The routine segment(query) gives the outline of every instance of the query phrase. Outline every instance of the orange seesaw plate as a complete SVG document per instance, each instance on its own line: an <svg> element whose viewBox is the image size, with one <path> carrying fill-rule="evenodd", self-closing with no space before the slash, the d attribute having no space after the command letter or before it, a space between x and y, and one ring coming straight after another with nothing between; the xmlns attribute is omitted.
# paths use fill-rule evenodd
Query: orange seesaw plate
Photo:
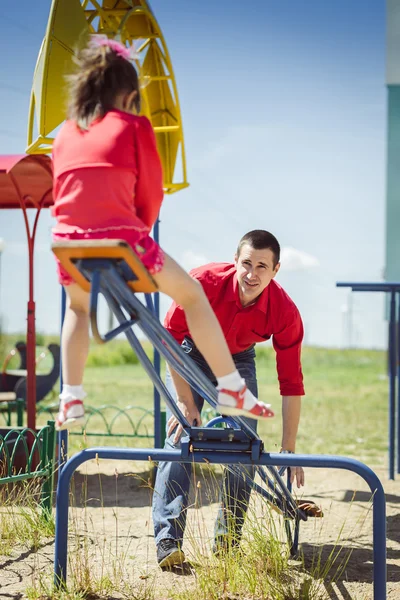
<svg viewBox="0 0 400 600"><path fill-rule="evenodd" d="M137 279L127 282L130 288L135 292L149 293L156 292L158 288L156 283L139 259L134 253L128 243L122 240L94 240L80 241L60 242L56 242L52 244L52 250L66 270L77 284L86 291L90 293L90 283L77 267L76 262L81 259L88 259L92 258L103 259L111 259L117 261L125 261L135 275Z"/></svg>

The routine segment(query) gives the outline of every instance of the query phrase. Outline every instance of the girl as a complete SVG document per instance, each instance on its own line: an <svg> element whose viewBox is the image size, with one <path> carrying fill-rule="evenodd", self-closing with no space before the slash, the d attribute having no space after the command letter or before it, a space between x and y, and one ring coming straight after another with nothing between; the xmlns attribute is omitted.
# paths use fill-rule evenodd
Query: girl
<svg viewBox="0 0 400 600"><path fill-rule="evenodd" d="M56 137L53 148L54 178L54 206L52 212L58 222L52 231L54 241L112 238L126 240L154 278L160 291L168 295L184 308L192 338L217 378L218 386L218 410L223 413L243 415L255 418L265 418L274 415L266 405L256 400L235 368L221 329L200 284L193 279L153 241L149 233L158 215L163 197L161 163L157 152L154 132L148 119L138 115L140 108L140 93L137 73L131 61L130 49L115 41L106 39L92 40L76 59L78 70L70 78L70 102L68 119ZM83 401L86 395L82 386L84 370L89 348L89 295L76 284L58 263L59 282L66 288L67 306L62 333L62 367L64 380L56 426L59 430L82 424L84 420Z"/></svg>

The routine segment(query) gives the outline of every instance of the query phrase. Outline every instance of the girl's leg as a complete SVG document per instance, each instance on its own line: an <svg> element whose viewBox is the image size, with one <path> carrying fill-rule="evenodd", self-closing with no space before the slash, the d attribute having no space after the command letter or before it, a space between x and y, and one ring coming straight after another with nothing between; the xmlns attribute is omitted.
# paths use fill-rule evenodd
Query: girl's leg
<svg viewBox="0 0 400 600"><path fill-rule="evenodd" d="M62 359L63 381L73 386L78 386L82 385L84 370L89 350L89 303L90 295L86 292L76 283L64 287L67 296L66 311L62 331Z"/></svg>
<svg viewBox="0 0 400 600"><path fill-rule="evenodd" d="M224 376L237 370L226 343L221 327L211 307L200 283L189 275L169 256L165 254L165 262L162 270L153 276L161 292L169 296L184 309L187 322L193 341L210 366L216 378Z"/></svg>
<svg viewBox="0 0 400 600"><path fill-rule="evenodd" d="M225 414L252 416L254 418L266 418L274 415L267 406L258 402L248 389L237 371L218 320L211 307L200 283L191 277L169 256L165 254L165 262L161 271L153 276L161 292L165 293L184 309L189 330L195 344L208 363L218 381L219 397L219 410Z"/></svg>
<svg viewBox="0 0 400 600"><path fill-rule="evenodd" d="M66 309L62 332L62 359L63 389L60 395L60 410L56 424L57 429L65 429L84 423L84 411L82 402L86 395L82 386L84 370L89 350L89 294L81 289L76 283L64 287L67 296Z"/></svg>

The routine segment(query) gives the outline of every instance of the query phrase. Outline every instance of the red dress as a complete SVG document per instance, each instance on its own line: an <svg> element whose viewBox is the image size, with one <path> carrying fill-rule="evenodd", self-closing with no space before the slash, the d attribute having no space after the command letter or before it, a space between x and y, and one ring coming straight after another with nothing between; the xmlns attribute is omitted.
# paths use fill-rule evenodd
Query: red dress
<svg viewBox="0 0 400 600"><path fill-rule="evenodd" d="M161 271L164 261L163 249L148 235L159 213L163 197L161 162L157 151L154 132L148 119L113 109L102 118L92 122L87 131L79 129L74 121L66 121L57 136L53 146L54 184L53 190L54 202L52 213L58 222L53 229L53 241L88 239L122 239L128 242L151 274ZM58 264L59 281L64 285L74 283L68 273Z"/></svg>

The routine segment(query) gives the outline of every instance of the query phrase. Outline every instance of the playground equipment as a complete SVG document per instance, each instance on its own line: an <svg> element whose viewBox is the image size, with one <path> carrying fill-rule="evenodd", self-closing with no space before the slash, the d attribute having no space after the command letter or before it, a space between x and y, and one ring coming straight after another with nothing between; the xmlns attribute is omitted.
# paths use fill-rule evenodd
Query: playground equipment
<svg viewBox="0 0 400 600"><path fill-rule="evenodd" d="M65 118L66 94L64 75L74 69L73 56L77 47L84 44L90 34L103 34L134 46L138 57L135 62L141 84L142 112L152 123L163 168L165 193L173 193L188 186L183 130L176 82L170 57L163 35L147 0L95 0L52 0L46 33L40 49L34 74L31 96L28 125L27 154L46 154L51 152L55 131ZM162 446L162 416L158 391L154 389L154 440L156 446ZM159 317L159 295L155 292L152 306ZM159 223L157 220L153 232L154 239L159 242ZM155 351L154 362L156 370L160 370L160 355ZM66 433L60 433L65 452L67 443ZM63 296L62 307L66 303Z"/></svg>
<svg viewBox="0 0 400 600"><path fill-rule="evenodd" d="M147 0L106 0L90 2L85 0L53 0L45 36L40 50L34 75L29 113L27 153L51 153L54 130L65 120L66 93L64 76L74 68L72 59L77 47L85 43L91 34L101 34L135 45L137 56L135 63L141 84L142 111L152 122L163 167L165 193L172 193L188 186L182 123L176 83L168 50L161 30ZM181 169L181 180L177 182L175 173L179 162ZM35 138L35 116L37 133Z"/></svg>
<svg viewBox="0 0 400 600"><path fill-rule="evenodd" d="M0 382L0 390L6 392L15 392L17 398L22 399L26 402L27 394L27 348L25 342L17 342L15 349L8 354L3 364ZM36 373L36 402L42 400L53 388L59 378L60 366L60 346L57 344L49 344L48 351L52 357L52 365L51 370L47 373ZM20 359L20 364L18 368L11 370L7 368L10 360L18 352ZM43 350L35 360L35 366L47 355Z"/></svg>
<svg viewBox="0 0 400 600"><path fill-rule="evenodd" d="M270 454L264 451L263 442L242 418L216 418L205 427L191 427L180 411L143 349L132 328L136 324L172 367L215 409L217 398L216 389L198 367L183 351L150 310L138 300L135 294L142 291L153 292L157 289L155 282L126 243L118 240L101 240L97 242L74 242L53 244L53 251L70 274L83 288L91 290L90 315L93 334L101 344L124 332L152 381L185 431L185 435L178 450L94 448L80 452L66 462L59 476L56 505L56 529L54 579L56 587L66 583L67 566L68 490L71 477L77 467L84 462L93 458L157 461L202 462L224 464L234 473L237 464L256 466L267 489L255 483L253 488L265 497L284 517L289 546L293 556L297 550L300 522L320 514L313 502L299 506L282 478L286 467L297 466L346 469L357 473L366 480L370 487L373 498L374 574L374 600L383 600L386 596L386 535L384 491L378 478L367 466L357 461L340 457ZM97 323L97 307L99 292L105 297L119 324L116 328L102 336ZM225 429L213 426L225 422Z"/></svg>
<svg viewBox="0 0 400 600"><path fill-rule="evenodd" d="M396 378L397 380L397 473L400 474L400 282L338 282L336 287L350 287L353 292L379 292L389 294L389 318L388 341L388 351L389 359L388 363L389 387L389 410L388 433L389 459L389 479L395 480L395 464L396 460L395 456L396 436ZM398 314L396 329L396 297Z"/></svg>
<svg viewBox="0 0 400 600"><path fill-rule="evenodd" d="M36 394L36 366L35 349L36 345L35 324L34 279L34 265L33 261L35 238L40 211L52 203L52 170L50 158L46 156L33 156L16 155L0 157L0 209L22 209L28 244L29 274L29 293L27 309L27 340L26 353L19 347L22 352L20 367L26 367L22 375L17 376L16 383L11 391L0 391L0 401L12 406L13 401L17 403L18 423L22 423L22 405L26 397L28 427L24 428L0 430L0 463L2 467L0 484L13 483L22 480L44 477L42 499L44 508L49 515L51 504L53 484L55 441L54 423L50 422L37 433L35 426ZM28 216L28 209L37 210L31 228ZM42 380L38 377L39 391L44 384L48 385L49 379ZM5 384L10 383L5 373ZM17 399L17 395L21 395L21 399Z"/></svg>
<svg viewBox="0 0 400 600"><path fill-rule="evenodd" d="M3 374L7 369L10 362L14 356L19 356L19 365L16 370L26 370L27 366L27 352L26 343L23 341L16 342L14 347L7 355L3 362L2 370ZM46 356L46 353L47 352L43 351L36 357L35 362L37 366Z"/></svg>
<svg viewBox="0 0 400 600"><path fill-rule="evenodd" d="M36 346L35 318L34 283L34 251L36 231L41 210L48 207L53 203L52 196L52 169L51 160L48 156L40 155L36 156L18 155L0 157L0 209L22 209L27 236L29 269L29 292L27 308L27 346L25 394L27 399L27 414L28 428L35 430L36 390L35 350ZM28 209L37 210L31 227L28 216Z"/></svg>
<svg viewBox="0 0 400 600"><path fill-rule="evenodd" d="M29 290L27 328L27 365L26 386L28 427L35 430L36 414L35 334L34 269L34 245L39 215L42 209L52 205L52 173L51 158L45 155L51 152L54 130L65 120L65 88L64 75L73 68L72 60L76 45L88 35L98 33L120 38L124 42L137 42L136 48L138 56L136 63L142 85L143 111L150 119L155 130L158 148L163 166L165 193L172 193L187 186L185 153L181 117L176 84L168 51L160 28L146 0L120 1L117 5L110 0L105 0L101 3L75 0L53 0L46 33L40 50L34 75L29 115L27 156L22 155L0 157L0 208L22 208L27 235L29 266ZM160 398L155 390L154 403L156 444L161 445L160 410ZM29 223L27 212L28 208L37 209L32 229ZM154 298L154 308L159 315L159 299L157 293ZM159 357L156 352L154 359L155 365L159 370ZM158 240L158 221L154 229L154 237ZM14 400L11 396L3 396L2 401ZM175 174L180 163L180 181Z"/></svg>
<svg viewBox="0 0 400 600"><path fill-rule="evenodd" d="M19 356L19 364L18 369L25 369L26 371L27 365L27 354L26 343L23 341L19 341L15 343L15 347L8 353L3 363L2 369L3 373L7 368L10 361L14 356Z"/></svg>
<svg viewBox="0 0 400 600"><path fill-rule="evenodd" d="M17 425L22 426L23 410L26 400L28 429L36 430L36 403L44 397L54 386L59 376L60 353L59 346L51 344L48 349L53 357L53 367L48 374L36 374L36 345L34 283L34 252L36 232L41 210L52 205L52 168L51 157L44 155L16 155L0 157L0 209L22 209L27 235L29 267L29 293L27 311L27 345L19 343L15 350L20 356L19 368L10 372L3 367L3 371L0 375L0 412L7 412L6 422L10 427L12 411L17 410ZM155 406L155 420L161 446L162 440L162 425L159 401ZM32 227L28 217L29 209L36 211ZM48 418L52 418L54 413L47 410ZM131 437L137 437L135 428ZM111 429L107 432L111 435Z"/></svg>

